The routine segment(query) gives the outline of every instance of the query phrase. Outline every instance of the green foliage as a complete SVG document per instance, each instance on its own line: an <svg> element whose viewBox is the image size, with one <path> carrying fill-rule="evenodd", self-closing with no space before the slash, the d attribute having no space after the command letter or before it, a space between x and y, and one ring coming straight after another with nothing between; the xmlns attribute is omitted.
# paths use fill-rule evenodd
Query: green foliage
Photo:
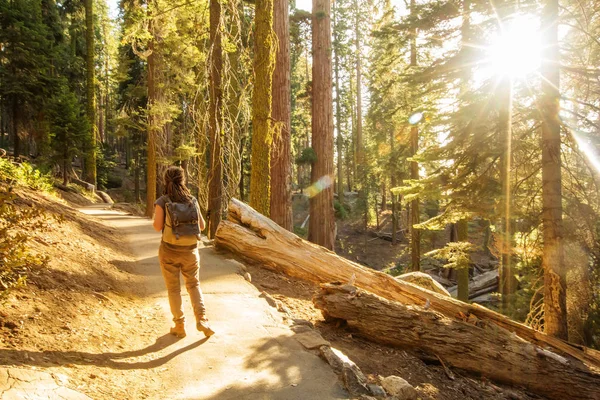
<svg viewBox="0 0 600 400"><path fill-rule="evenodd" d="M308 164L312 164L317 161L317 157L316 153L312 147L308 147L303 149L300 156L295 160L296 164L303 165Z"/></svg>
<svg viewBox="0 0 600 400"><path fill-rule="evenodd" d="M122 179L114 176L112 172L117 165L117 154L108 147L104 147L101 152L98 152L96 160L97 166L97 178L98 186L104 189L117 188L121 187Z"/></svg>
<svg viewBox="0 0 600 400"><path fill-rule="evenodd" d="M395 277L401 275L406 272L406 266L399 262L397 262L394 266L386 268L382 270L383 272Z"/></svg>
<svg viewBox="0 0 600 400"><path fill-rule="evenodd" d="M195 146L188 144L183 144L174 149L174 156L170 158L173 162L177 162L188 161L199 155Z"/></svg>
<svg viewBox="0 0 600 400"><path fill-rule="evenodd" d="M348 218L350 212L349 207L345 204L343 204L337 200L334 200L335 217L340 220L344 220Z"/></svg>
<svg viewBox="0 0 600 400"><path fill-rule="evenodd" d="M299 226L294 226L294 234L295 234L300 237L306 239L308 234L308 229L306 228L302 228Z"/></svg>
<svg viewBox="0 0 600 400"><path fill-rule="evenodd" d="M5 296L8 289L20 286L25 284L28 272L32 269L45 267L49 261L48 257L33 253L28 246L31 236L28 232L43 229L47 224L43 213L38 207L20 207L16 205L17 196L10 190L0 190L0 297Z"/></svg>
<svg viewBox="0 0 600 400"><path fill-rule="evenodd" d="M446 261L445 268L461 269L465 268L469 268L471 261L470 253L475 250L475 246L468 242L449 242L444 248L432 250L424 255Z"/></svg>
<svg viewBox="0 0 600 400"><path fill-rule="evenodd" d="M50 175L42 173L40 170L35 168L30 164L26 162L19 164L14 164L10 161L0 157L0 181L45 192L53 192L53 181Z"/></svg>
<svg viewBox="0 0 600 400"><path fill-rule="evenodd" d="M84 113L80 103L74 93L73 93L65 83L61 84L59 92L53 97L48 108L48 112L50 124L51 146L53 153L52 159L62 167L64 174L71 164L71 160L76 156L81 155L80 149L84 146L89 128L89 123Z"/></svg>

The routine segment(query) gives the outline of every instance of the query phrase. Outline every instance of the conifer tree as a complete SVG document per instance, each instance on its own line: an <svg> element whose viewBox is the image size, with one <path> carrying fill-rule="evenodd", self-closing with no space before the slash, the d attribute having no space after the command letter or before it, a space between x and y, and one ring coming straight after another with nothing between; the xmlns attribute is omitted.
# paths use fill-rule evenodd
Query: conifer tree
<svg viewBox="0 0 600 400"><path fill-rule="evenodd" d="M290 75L290 38L289 5L288 0L279 0L274 3L273 23L278 45L272 86L273 98L273 106L272 117L275 125L271 155L271 194L270 213L271 219L286 229L291 231L293 227L292 214L292 197L291 128L291 103L290 92L291 88Z"/></svg>
<svg viewBox="0 0 600 400"><path fill-rule="evenodd" d="M222 74L223 70L222 29L221 0L210 0L210 39L208 60L210 71L209 94L209 114L210 160L210 165L208 181L209 190L208 195L208 237L214 238L217 227L221 220L223 191L222 186L222 139L224 126L223 109Z"/></svg>
<svg viewBox="0 0 600 400"><path fill-rule="evenodd" d="M333 203L333 189L332 185L334 172L333 165L333 119L332 86L331 43L331 4L330 0L313 0L312 37L313 56L312 107L312 145L317 159L312 163L311 180L313 190L310 203L309 241L333 250L335 240L334 233L335 225Z"/></svg>
<svg viewBox="0 0 600 400"><path fill-rule="evenodd" d="M89 123L88 145L85 150L85 164L86 180L96 186L96 143L97 129L96 125L95 78L95 42L93 0L85 0L86 41L86 87L87 115Z"/></svg>
<svg viewBox="0 0 600 400"><path fill-rule="evenodd" d="M253 127L252 144L250 194L250 205L264 215L269 216L270 206L270 178L271 155L273 140L273 127L271 122L272 94L272 78L275 65L276 37L273 33L273 0L257 0L255 11L255 40L254 71L255 81L252 102Z"/></svg>
<svg viewBox="0 0 600 400"><path fill-rule="evenodd" d="M543 51L541 74L543 78L542 83L541 116L542 121L541 136L542 158L542 191L543 205L542 214L544 243L543 247L542 264L544 275L544 325L546 333L567 340L566 296L566 274L564 262L563 243L561 160L561 154L559 86L559 65L558 16L559 4L558 0L546 0L542 15Z"/></svg>

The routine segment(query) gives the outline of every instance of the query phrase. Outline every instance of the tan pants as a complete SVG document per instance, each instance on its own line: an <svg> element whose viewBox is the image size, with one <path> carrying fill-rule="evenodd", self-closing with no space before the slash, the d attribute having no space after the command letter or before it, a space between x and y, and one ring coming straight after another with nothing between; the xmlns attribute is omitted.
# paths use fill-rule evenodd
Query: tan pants
<svg viewBox="0 0 600 400"><path fill-rule="evenodd" d="M180 280L180 273L183 275L187 291L190 297L191 302L196 319L198 321L205 316L205 308L202 293L199 284L199 256L198 249L174 249L170 246L161 243L159 250L159 260L162 272L168 293L168 296L171 312L173 316L173 321L180 322L184 320L184 315L182 306L182 302Z"/></svg>

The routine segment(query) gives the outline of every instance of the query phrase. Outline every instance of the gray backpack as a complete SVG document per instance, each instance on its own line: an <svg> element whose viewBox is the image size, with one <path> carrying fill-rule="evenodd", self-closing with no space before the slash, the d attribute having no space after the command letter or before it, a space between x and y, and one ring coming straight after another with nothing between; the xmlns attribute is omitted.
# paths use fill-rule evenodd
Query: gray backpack
<svg viewBox="0 0 600 400"><path fill-rule="evenodd" d="M196 199L192 197L192 201L189 203L172 202L167 195L166 209L171 223L171 225L166 224L172 231L176 239L179 240L180 236L195 236L199 241L201 232L200 229L199 223L200 217L200 210Z"/></svg>

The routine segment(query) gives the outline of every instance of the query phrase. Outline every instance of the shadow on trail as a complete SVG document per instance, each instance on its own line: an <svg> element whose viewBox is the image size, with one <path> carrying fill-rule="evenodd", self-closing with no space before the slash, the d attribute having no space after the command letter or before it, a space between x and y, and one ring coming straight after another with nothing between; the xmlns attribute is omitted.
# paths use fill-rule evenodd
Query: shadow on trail
<svg viewBox="0 0 600 400"><path fill-rule="evenodd" d="M219 391L208 397L200 397L205 400L267 400L348 399L348 394L341 386L335 374L330 370L328 365L316 355L303 349L292 337L284 336L276 336L261 341L247 351L244 363L244 370L258 372L261 376L250 382L239 379L228 384Z"/></svg>
<svg viewBox="0 0 600 400"><path fill-rule="evenodd" d="M136 261L115 260L111 260L110 263L120 270L132 274L136 275L149 276L162 276L159 261L157 256L153 256L155 257L150 257Z"/></svg>
<svg viewBox="0 0 600 400"><path fill-rule="evenodd" d="M160 352L180 340L168 333L156 339L154 344L141 349L116 353L112 352L100 353L93 353L73 351L33 351L0 349L0 365L13 366L25 366L50 367L58 365L62 366L70 364L85 365L90 365L120 370L149 369L159 367L185 352L192 350L207 342L208 338L201 339L158 358L146 361L119 361L124 359L139 357Z"/></svg>

